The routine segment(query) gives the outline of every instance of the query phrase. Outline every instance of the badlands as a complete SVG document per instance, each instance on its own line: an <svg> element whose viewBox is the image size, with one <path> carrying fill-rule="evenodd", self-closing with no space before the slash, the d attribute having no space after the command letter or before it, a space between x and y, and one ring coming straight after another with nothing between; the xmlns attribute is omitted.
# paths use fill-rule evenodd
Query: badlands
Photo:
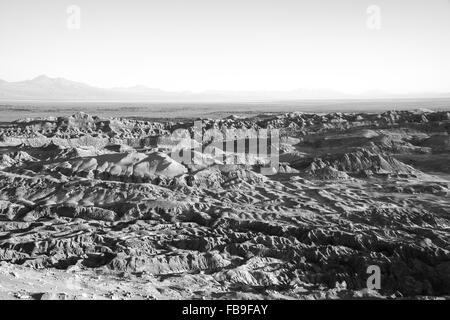
<svg viewBox="0 0 450 320"><path fill-rule="evenodd" d="M0 124L0 299L305 299L412 298L423 299L450 298L450 111L414 110L377 113L289 113L201 120L200 136L210 129L221 131L235 129L279 131L279 142L270 140L269 150L277 153L277 165L273 166L252 146L251 137L236 135L233 140L223 142L213 137L195 141L194 119L179 121L114 118L104 118L81 113L66 117L31 118ZM367 287L369 266L380 268L380 286L376 289ZM244 140L244 151L233 147ZM192 135L179 135L180 129ZM232 148L220 148L228 143Z"/></svg>

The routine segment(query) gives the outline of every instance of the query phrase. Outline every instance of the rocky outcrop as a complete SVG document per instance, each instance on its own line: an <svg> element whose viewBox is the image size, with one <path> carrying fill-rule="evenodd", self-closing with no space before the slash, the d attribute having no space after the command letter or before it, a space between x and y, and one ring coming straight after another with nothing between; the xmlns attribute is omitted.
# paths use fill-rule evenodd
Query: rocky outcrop
<svg viewBox="0 0 450 320"><path fill-rule="evenodd" d="M444 163L448 156L446 145L450 119L448 113L420 110L377 113L337 113L321 114L299 113L203 120L202 133L209 130L280 128L279 167L270 167L272 175L263 175L269 169L255 151L248 157L250 138L241 130L230 142L244 142L244 150L225 150L211 141L200 143L193 139L193 120L163 123L128 119L105 119L81 113L72 116L22 120L1 126L0 135L0 260L12 268L19 267L44 273L49 270L77 270L80 277L103 272L124 282L139 278L142 286L180 298L295 298L312 299L335 298L383 298L390 297L429 298L446 297L450 294L449 269L450 257L449 182ZM377 265L381 269L382 287L376 292L366 289L367 267ZM186 129L191 137L170 134L177 129ZM243 163L229 163L232 158L240 159Z"/></svg>
<svg viewBox="0 0 450 320"><path fill-rule="evenodd" d="M330 167L343 172L359 174L359 173L384 174L392 174L421 175L420 171L414 169L414 168L399 161L394 158L387 155L379 154L363 149L358 149L360 150L350 153L333 155L325 158L324 159L320 158L315 159L310 165L307 171L311 172L315 172L319 169Z"/></svg>

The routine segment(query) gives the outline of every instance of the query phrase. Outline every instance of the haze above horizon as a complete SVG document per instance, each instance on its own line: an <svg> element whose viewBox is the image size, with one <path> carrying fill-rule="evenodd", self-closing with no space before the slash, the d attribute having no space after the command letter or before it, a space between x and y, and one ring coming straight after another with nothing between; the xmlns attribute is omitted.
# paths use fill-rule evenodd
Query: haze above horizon
<svg viewBox="0 0 450 320"><path fill-rule="evenodd" d="M5 49L0 51L0 78L12 82L35 78L39 74L64 78L102 88L143 86L169 91L292 91L302 89L309 91L322 90L357 95L367 92L384 92L388 94L417 94L425 92L450 92L450 4L447 0L384 1L324 0L319 2L287 0L235 0L221 1L215 0L115 1L95 0L55 1L50 0L34 1L19 0L12 2L0 0L0 46ZM71 4L80 7L80 29L72 30L67 29L67 9ZM374 30L367 27L367 7L377 5L380 10L380 29Z"/></svg>

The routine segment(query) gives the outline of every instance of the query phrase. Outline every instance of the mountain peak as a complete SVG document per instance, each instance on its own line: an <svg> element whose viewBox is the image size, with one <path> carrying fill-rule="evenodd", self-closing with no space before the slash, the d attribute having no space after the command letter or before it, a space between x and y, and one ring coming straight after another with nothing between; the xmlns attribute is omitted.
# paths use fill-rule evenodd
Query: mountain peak
<svg viewBox="0 0 450 320"><path fill-rule="evenodd" d="M32 79L33 80L40 80L47 79L51 79L51 78L44 74L40 74L42 75L39 75Z"/></svg>
<svg viewBox="0 0 450 320"><path fill-rule="evenodd" d="M87 88L91 89L92 87L86 84L69 80L64 78L58 77L53 78L46 75L40 75L30 80L24 82L33 85L35 85L47 87L64 87L65 89L69 88L76 89L87 89Z"/></svg>
<svg viewBox="0 0 450 320"><path fill-rule="evenodd" d="M46 85L55 84L53 83L59 82L59 79L57 78L52 78L45 75L40 75L26 82L30 83Z"/></svg>
<svg viewBox="0 0 450 320"><path fill-rule="evenodd" d="M30 81L35 82L72 82L72 81L59 77L50 77L46 75L42 74L30 80Z"/></svg>

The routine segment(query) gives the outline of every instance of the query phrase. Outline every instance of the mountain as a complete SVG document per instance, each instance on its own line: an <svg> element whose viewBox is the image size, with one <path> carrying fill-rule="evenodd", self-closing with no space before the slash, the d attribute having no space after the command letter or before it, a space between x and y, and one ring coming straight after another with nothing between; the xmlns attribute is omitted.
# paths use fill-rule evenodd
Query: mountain
<svg viewBox="0 0 450 320"><path fill-rule="evenodd" d="M40 75L30 80L15 82L7 82L0 79L0 100L45 100L92 101L136 101L157 100L160 98L168 98L172 95L161 90L148 88L142 86L138 86L127 88L118 88L108 89L100 88L62 78L52 78L44 75Z"/></svg>
<svg viewBox="0 0 450 320"><path fill-rule="evenodd" d="M104 99L109 96L108 90L93 87L82 83L76 82L61 78L51 78L44 75L41 75L30 80L15 82L0 81L0 100L77 100Z"/></svg>
<svg viewBox="0 0 450 320"><path fill-rule="evenodd" d="M14 82L8 82L0 79L0 101L104 101L143 102L247 102L251 101L258 102L312 99L362 99L385 98L416 98L421 95L397 95L387 94L379 91L358 95L351 95L324 89L301 89L290 91L206 91L201 93L183 92L173 92L141 86L135 86L123 88L114 88L108 89L96 87L62 78L53 78L41 75L29 80ZM424 97L449 98L450 94L423 94Z"/></svg>
<svg viewBox="0 0 450 320"><path fill-rule="evenodd" d="M271 91L206 91L201 93L183 92L170 92L143 86L119 87L108 89L96 87L62 78L53 78L43 75L41 75L30 80L14 82L8 82L0 79L0 101L34 100L53 101L125 101L129 102L133 101L154 102L218 102L241 101L263 101L305 99L336 98L344 98L342 94L330 91L322 90Z"/></svg>

